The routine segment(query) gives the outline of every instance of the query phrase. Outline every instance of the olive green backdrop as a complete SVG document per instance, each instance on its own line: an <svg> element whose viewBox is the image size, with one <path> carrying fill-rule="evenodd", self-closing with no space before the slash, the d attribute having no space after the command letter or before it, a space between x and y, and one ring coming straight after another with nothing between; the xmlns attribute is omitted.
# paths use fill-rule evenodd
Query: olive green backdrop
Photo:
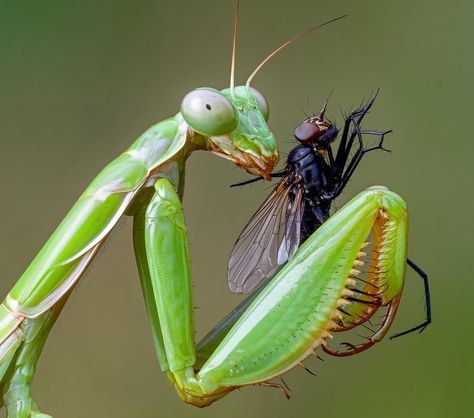
<svg viewBox="0 0 474 418"><path fill-rule="evenodd" d="M432 290L434 323L425 333L385 342L358 356L345 359L308 360L307 365L318 374L315 378L299 368L286 375L293 396L289 402L276 390L253 387L235 392L204 411L182 404L158 369L133 258L130 221L119 225L103 251L79 285L48 340L39 366L34 390L42 409L57 418L92 417L244 417L248 418L319 417L472 417L473 371L472 336L472 170L472 100L474 67L472 18L474 10L472 1L396 1L242 0L236 79L241 83L264 56L293 33L332 17L347 13L350 17L302 40L271 61L253 81L269 100L271 112L269 121L284 155L293 145L291 132L307 111L318 111L324 99L334 89L329 106L329 116L342 123L338 105L347 110L381 87L375 107L366 120L366 127L395 130L386 140L393 153L375 153L366 157L339 204L372 184L384 184L404 196L410 209L410 256L429 272ZM178 111L183 95L198 86L226 87L228 82L234 1L203 0L197 1L0 1L0 257L2 294L6 293L94 175L150 125ZM232 191L227 186L248 176L224 160L202 152L190 158L184 204L189 228L196 298L198 338L241 299L227 291L226 264L231 246L246 221L269 191L267 184ZM402 331L423 318L422 283L409 272L404 300L393 329Z"/></svg>

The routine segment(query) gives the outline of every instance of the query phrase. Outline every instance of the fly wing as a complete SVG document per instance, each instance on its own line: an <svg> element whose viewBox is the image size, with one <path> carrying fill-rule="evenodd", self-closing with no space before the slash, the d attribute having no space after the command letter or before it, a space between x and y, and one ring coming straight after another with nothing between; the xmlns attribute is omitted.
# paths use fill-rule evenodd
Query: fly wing
<svg viewBox="0 0 474 418"><path fill-rule="evenodd" d="M301 197L294 199L290 197L290 191L292 184L288 177L284 177L254 215L241 233L231 253L228 266L228 284L231 291L235 293L247 293L254 289L262 280L271 276L279 265L279 258L285 262L294 252L298 248L300 224L293 224L297 219L302 217L294 207L301 206ZM282 242L287 249L287 254L279 257ZM298 238L298 242L290 241Z"/></svg>
<svg viewBox="0 0 474 418"><path fill-rule="evenodd" d="M290 199L287 211L287 219L284 236L279 248L277 261L279 266L291 259L299 247L301 235L301 224L304 211L303 192L303 187L296 184L293 188L295 192L294 198Z"/></svg>

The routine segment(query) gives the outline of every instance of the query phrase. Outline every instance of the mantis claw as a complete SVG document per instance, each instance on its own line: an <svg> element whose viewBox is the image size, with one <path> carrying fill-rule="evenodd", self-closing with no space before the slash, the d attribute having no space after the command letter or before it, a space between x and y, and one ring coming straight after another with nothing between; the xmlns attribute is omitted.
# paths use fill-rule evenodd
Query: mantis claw
<svg viewBox="0 0 474 418"><path fill-rule="evenodd" d="M388 331L394 319L400 300L400 295L397 295L387 306L388 309L381 324L371 337L368 337L365 343L357 345L347 342L342 342L341 345L349 348L349 350L343 351L336 351L324 346L322 348L325 353L338 357L342 357L351 356L363 352L382 340ZM395 338L392 335L390 339ZM365 325L362 323L358 324L359 325Z"/></svg>

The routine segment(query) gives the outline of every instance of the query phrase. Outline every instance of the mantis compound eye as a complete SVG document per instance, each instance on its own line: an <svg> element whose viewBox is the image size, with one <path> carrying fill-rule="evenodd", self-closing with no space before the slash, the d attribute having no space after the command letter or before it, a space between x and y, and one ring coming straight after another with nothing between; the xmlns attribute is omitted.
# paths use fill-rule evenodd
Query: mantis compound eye
<svg viewBox="0 0 474 418"><path fill-rule="evenodd" d="M313 142L320 136L321 132L320 128L316 124L309 122L304 122L297 126L294 132L295 137L299 142L303 144L307 144Z"/></svg>
<svg viewBox="0 0 474 418"><path fill-rule="evenodd" d="M269 109L267 101L263 95L263 94L259 92L259 91L252 87L250 87L250 89L251 93L256 100L261 110L264 117L265 121L268 121L269 115Z"/></svg>
<svg viewBox="0 0 474 418"><path fill-rule="evenodd" d="M185 96L182 102L181 109L181 114L190 127L198 132L208 136L215 135L221 135L229 133L238 125L238 114L231 102L216 90L205 88L201 88L192 91Z"/></svg>

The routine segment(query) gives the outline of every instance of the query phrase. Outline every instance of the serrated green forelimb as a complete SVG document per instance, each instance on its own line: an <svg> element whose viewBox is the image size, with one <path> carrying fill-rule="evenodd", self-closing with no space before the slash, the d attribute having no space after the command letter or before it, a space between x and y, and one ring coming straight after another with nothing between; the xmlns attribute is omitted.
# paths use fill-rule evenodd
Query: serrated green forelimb
<svg viewBox="0 0 474 418"><path fill-rule="evenodd" d="M382 187L377 187L366 190L348 203L311 236L300 248L291 261L284 266L258 295L227 334L196 375L191 367L174 372L175 385L187 401L200 405L205 401L212 402L214 397L241 386L263 382L278 376L301 362L320 346L325 346L331 331L338 327L337 320L341 314L338 308L349 303L352 293L348 288L360 252L372 230L378 243L373 267L379 269L379 280L390 284L391 291L382 295L385 305L399 297L403 287L406 246L407 217L405 202L397 195Z"/></svg>

